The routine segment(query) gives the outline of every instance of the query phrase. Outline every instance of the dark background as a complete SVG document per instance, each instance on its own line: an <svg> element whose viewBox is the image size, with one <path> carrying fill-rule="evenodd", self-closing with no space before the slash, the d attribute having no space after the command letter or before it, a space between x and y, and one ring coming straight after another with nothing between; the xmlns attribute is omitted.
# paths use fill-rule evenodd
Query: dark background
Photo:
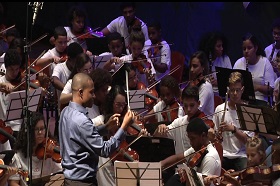
<svg viewBox="0 0 280 186"><path fill-rule="evenodd" d="M186 65L191 54L196 51L200 37L205 33L211 31L220 31L224 33L229 42L229 50L228 54L233 64L242 54L242 36L247 32L251 32L257 36L264 47L273 42L271 31L271 26L273 19L280 17L280 3L274 2L251 2L249 6L245 9L242 2L137 2L136 16L148 24L150 19L156 19L160 21L162 25L163 36L168 43L175 43L171 47L172 50L176 50L182 52L186 57ZM115 18L121 15L119 8L120 2L58 2L54 3L48 2L44 2L43 7L39 12L34 26L32 26L33 9L28 4L28 2L2 2L4 9L4 18L7 27L15 24L20 31L22 36L27 38L32 41L38 38L44 34L49 32L49 35L31 47L31 53L36 51L41 53L44 50L39 47L43 45L47 49L51 47L48 42L53 30L57 26L64 26L68 25L67 14L69 8L74 5L81 6L86 12L88 17L87 24L92 28L100 27L100 30L108 24ZM25 33L28 29L28 34Z"/></svg>

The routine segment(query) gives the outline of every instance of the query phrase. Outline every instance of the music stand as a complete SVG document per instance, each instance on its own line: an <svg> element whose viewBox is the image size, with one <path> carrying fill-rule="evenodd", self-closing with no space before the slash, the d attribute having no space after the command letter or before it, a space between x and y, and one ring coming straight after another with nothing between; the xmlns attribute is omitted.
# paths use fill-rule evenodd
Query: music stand
<svg viewBox="0 0 280 186"><path fill-rule="evenodd" d="M261 133L276 135L280 135L280 127L279 116L277 112L270 108L265 106L249 105L240 104L236 104L237 110L238 120L239 118L241 128L239 129Z"/></svg>
<svg viewBox="0 0 280 186"><path fill-rule="evenodd" d="M127 162L115 161L114 164L115 172L116 186L124 186L128 185L143 186L162 186L162 182L161 163L159 162Z"/></svg>
<svg viewBox="0 0 280 186"><path fill-rule="evenodd" d="M14 158L15 151L13 150L4 150L6 151L1 151L0 154L0 159L2 159L4 161L5 165L9 165L12 161L13 156Z"/></svg>
<svg viewBox="0 0 280 186"><path fill-rule="evenodd" d="M112 58L113 56L112 54L108 54L106 55L96 56L95 59L95 68L102 68L102 70L106 62Z"/></svg>
<svg viewBox="0 0 280 186"><path fill-rule="evenodd" d="M23 91L19 91L13 92L9 94L9 103L7 109L6 121L10 121L20 119L22 119L23 112L24 110L23 108L25 104L26 97L26 93L23 89ZM33 112L37 111L39 102L42 94L42 89L40 86L39 88L32 90L29 91L29 100L27 100L28 104L28 110L32 112Z"/></svg>
<svg viewBox="0 0 280 186"><path fill-rule="evenodd" d="M173 122L167 121L160 121L162 122L150 123L145 123L144 126L147 131L151 134L155 134L154 133L158 127L159 125L164 124L168 126L168 125L172 123Z"/></svg>
<svg viewBox="0 0 280 186"><path fill-rule="evenodd" d="M130 108L131 110L140 109L144 109L145 107L145 97L146 91L145 89L141 89L139 90L129 90L129 98Z"/></svg>
<svg viewBox="0 0 280 186"><path fill-rule="evenodd" d="M241 98L244 100L249 101L254 101L256 100L255 95L253 84L252 76L251 72L245 70L237 69L230 69L216 66L215 68L217 73L216 73L218 85L219 93L220 96L224 98L225 97L227 90L228 85L229 87L229 77L232 72L240 72L242 75L244 85L244 90Z"/></svg>
<svg viewBox="0 0 280 186"><path fill-rule="evenodd" d="M33 186L60 186L64 185L64 178L65 178L63 173L59 172L58 173L54 173L49 175L34 179L33 178L32 185Z"/></svg>

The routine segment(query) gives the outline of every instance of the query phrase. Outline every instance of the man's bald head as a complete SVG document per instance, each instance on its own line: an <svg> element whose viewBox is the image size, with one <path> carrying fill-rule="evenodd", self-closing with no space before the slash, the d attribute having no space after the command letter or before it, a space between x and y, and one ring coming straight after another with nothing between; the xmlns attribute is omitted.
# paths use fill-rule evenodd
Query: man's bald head
<svg viewBox="0 0 280 186"><path fill-rule="evenodd" d="M89 88L87 87L91 84L88 82L92 82L92 81L91 77L84 73L78 73L73 77L72 82L72 83L71 87L73 92L76 91L80 90L80 89L84 90L82 89Z"/></svg>

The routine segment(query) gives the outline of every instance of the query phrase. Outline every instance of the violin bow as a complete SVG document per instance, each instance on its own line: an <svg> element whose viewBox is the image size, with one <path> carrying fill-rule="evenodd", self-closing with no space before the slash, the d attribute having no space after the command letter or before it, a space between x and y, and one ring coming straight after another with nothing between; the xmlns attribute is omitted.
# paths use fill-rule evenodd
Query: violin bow
<svg viewBox="0 0 280 186"><path fill-rule="evenodd" d="M10 29L16 26L14 25L11 26L1 31L0 30L0 34L1 34Z"/></svg>
<svg viewBox="0 0 280 186"><path fill-rule="evenodd" d="M119 150L115 155L100 166L97 168L99 169L103 168L108 162L114 159L121 153L126 149L127 149L134 143L144 135L145 134L140 134L142 135L137 136L134 140L125 147L120 149Z"/></svg>
<svg viewBox="0 0 280 186"><path fill-rule="evenodd" d="M92 30L90 30L83 34L75 37L71 38L71 40L76 39L77 39L86 35L91 32L93 32L99 29L101 27L98 27Z"/></svg>

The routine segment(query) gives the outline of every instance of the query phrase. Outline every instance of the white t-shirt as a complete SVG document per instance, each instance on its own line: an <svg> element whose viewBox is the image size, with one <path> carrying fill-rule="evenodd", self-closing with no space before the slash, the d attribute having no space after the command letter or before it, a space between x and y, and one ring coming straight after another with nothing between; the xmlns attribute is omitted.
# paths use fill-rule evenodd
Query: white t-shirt
<svg viewBox="0 0 280 186"><path fill-rule="evenodd" d="M53 48L48 50L41 58L50 58L56 56L57 57L61 57L59 53L57 51L55 47ZM57 64L53 63L50 65L50 75L52 75L53 71L53 70L56 65Z"/></svg>
<svg viewBox="0 0 280 186"><path fill-rule="evenodd" d="M0 93L0 119L4 121L7 119L7 111L9 104L10 101L9 100L10 94L5 95L4 93ZM11 127L13 131L19 131L22 123L23 121L23 119L19 119L17 120L9 121L5 122L5 125ZM0 83L8 83L8 82L5 76L1 76L0 79Z"/></svg>
<svg viewBox="0 0 280 186"><path fill-rule="evenodd" d="M232 65L230 59L227 55L222 56L218 57L213 61L212 62L212 72L215 72L216 71L215 67L220 67L225 68L232 69ZM214 93L218 95L219 93L218 87L217 86L213 86L213 89ZM217 78L216 74L212 74L211 76L215 79L217 79Z"/></svg>
<svg viewBox="0 0 280 186"><path fill-rule="evenodd" d="M159 80L164 74L169 72L170 71L171 61L171 51L168 43L165 40L160 43L162 45L160 51L160 57L156 58L153 58L153 63L159 63L157 64L163 63L167 65L168 69L163 73L159 73L161 72L156 71L156 77L155 75L156 80ZM147 57L148 55L147 49L149 49L150 48L152 44L150 39L146 41L145 42L144 53Z"/></svg>
<svg viewBox="0 0 280 186"><path fill-rule="evenodd" d="M50 158L47 158L44 162L44 168L42 165L42 160L39 160L36 156L32 156L32 179L34 179L46 176L52 174L50 173L55 173L63 170L62 169L61 163L57 163ZM27 163L29 162L28 158L25 158L21 152L17 152L19 153L15 153L15 154L12 161L11 166L23 170L28 171L29 164ZM10 176L9 180L15 180L20 181L20 186L27 186L27 183L25 182L25 178L18 174L17 174ZM43 167L42 176L41 174L40 176L42 167Z"/></svg>
<svg viewBox="0 0 280 186"><path fill-rule="evenodd" d="M125 42L125 46L128 47L129 43L129 38L128 27L125 20L123 16L119 16L113 20L107 25L107 29L108 29L110 33L116 32L120 33L122 37L124 37ZM143 21L138 18L141 22L141 25L142 31L145 37L145 40L147 40L149 39L148 35L148 31L147 26Z"/></svg>
<svg viewBox="0 0 280 186"><path fill-rule="evenodd" d="M71 87L72 83L72 79L69 79L66 83L64 87L62 92L60 93L68 94L72 93L72 88Z"/></svg>
<svg viewBox="0 0 280 186"><path fill-rule="evenodd" d="M251 72L252 76L253 84L262 85L268 85L268 81L271 87L274 88L274 84L275 78L273 68L271 64L267 58L262 56L261 56L258 62L254 65L252 65L248 64L248 71ZM234 65L233 69L239 69L246 70L246 61L245 57L241 57L243 58L239 58ZM256 91L255 94L256 99L267 101L269 99L265 95L258 91Z"/></svg>
<svg viewBox="0 0 280 186"><path fill-rule="evenodd" d="M184 152L191 147L189 139L186 135L187 134L186 131L188 123L189 123L187 114L184 116L177 118L169 125L166 127L169 129L167 134L169 138L173 139L175 143L175 154L179 154Z"/></svg>
<svg viewBox="0 0 280 186"><path fill-rule="evenodd" d="M64 27L67 33L67 39L69 40L67 44L68 47L71 43L76 42L85 50L87 50L87 47L86 40L78 38L75 37L78 37L71 32L71 28L69 27Z"/></svg>
<svg viewBox="0 0 280 186"><path fill-rule="evenodd" d="M195 170L203 175L215 175L220 176L221 172L221 161L218 153L215 147L211 144L211 143L207 145L207 148L208 152L203 159L200 166L198 167L194 167ZM187 156L195 152L195 151L192 147L190 148L184 152L184 157L185 155L186 159L190 159Z"/></svg>
<svg viewBox="0 0 280 186"><path fill-rule="evenodd" d="M169 106L166 108L165 108L166 106L165 102L162 100L158 102L153 108L153 110L156 114L155 116L158 122L164 121L164 119L161 113L162 110L163 112L163 109L167 109L169 108ZM179 117L183 117L185 114L182 106L180 104L179 106L178 115L178 119Z"/></svg>
<svg viewBox="0 0 280 186"><path fill-rule="evenodd" d="M214 95L212 85L207 80L206 82L200 85L199 88L199 97L200 103L199 110L205 113L205 115L207 115L209 119L212 119L213 116L212 115L214 112Z"/></svg>
<svg viewBox="0 0 280 186"><path fill-rule="evenodd" d="M270 57L272 57L271 60L271 62L273 62L277 64L276 59L277 54L280 50L280 49L276 49L276 47L272 56L272 52L274 43L273 43L269 45L265 48L264 52L265 51L266 56L270 61ZM277 74L275 73L274 72L275 76L275 80L277 78Z"/></svg>
<svg viewBox="0 0 280 186"><path fill-rule="evenodd" d="M53 72L52 76L56 76L62 83L66 84L67 81L71 73L71 72L68 68L66 64L66 62L61 63L57 64L53 70ZM58 98L60 98L61 92L60 90L57 90L56 89ZM59 100L58 101L59 103Z"/></svg>
<svg viewBox="0 0 280 186"><path fill-rule="evenodd" d="M223 157L226 157L230 159L245 157L247 157L246 154L246 149L245 144L239 140L236 136L229 131L224 131L222 134L223 140L222 144L223 148ZM238 118L237 112L236 110L232 110L227 104L226 110L225 117L224 121L229 124L233 124L236 128L240 128L240 124ZM225 103L222 104L217 106L215 110L215 114L213 118L213 122L215 123L215 128L217 131L221 123L222 117L224 113L225 112L221 112L224 110L224 105ZM254 132L244 131L243 131L247 136L252 137L254 136Z"/></svg>

